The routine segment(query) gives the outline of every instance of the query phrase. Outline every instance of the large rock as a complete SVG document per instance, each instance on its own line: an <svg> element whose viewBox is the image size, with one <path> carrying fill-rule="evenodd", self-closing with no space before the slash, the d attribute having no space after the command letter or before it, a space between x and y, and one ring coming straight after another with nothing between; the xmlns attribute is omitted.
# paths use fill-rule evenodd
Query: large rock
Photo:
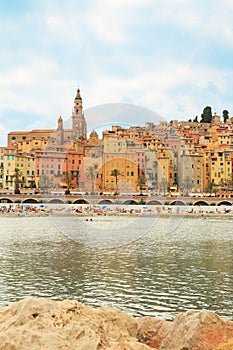
<svg viewBox="0 0 233 350"><path fill-rule="evenodd" d="M160 350L233 350L233 322L224 320L211 311L189 311L178 315L172 322L159 320L151 317L142 317L137 319L114 308L109 307L91 308L75 301L54 301L41 298L39 299L28 299L17 302L7 307L0 309L0 350L77 350L144 350L153 348Z"/></svg>
<svg viewBox="0 0 233 350"><path fill-rule="evenodd" d="M146 345L140 344L137 340L137 324L134 318L114 308L106 307L101 307L96 309L85 306L75 301L54 301L41 298L37 299L28 299L20 301L0 310L0 349L3 350L43 350L62 350L66 349L73 350L94 350L107 349L140 350L149 349Z"/></svg>
<svg viewBox="0 0 233 350"><path fill-rule="evenodd" d="M217 346L214 350L232 350L233 348L233 338L229 339L223 343Z"/></svg>
<svg viewBox="0 0 233 350"><path fill-rule="evenodd" d="M212 312L202 310L204 311L190 311L177 315L168 331L159 348L159 350L212 350L225 341L233 336L233 322L221 319L219 316Z"/></svg>
<svg viewBox="0 0 233 350"><path fill-rule="evenodd" d="M139 341L148 345L153 348L159 349L161 343L168 333L170 328L172 324L171 322L157 319L153 317L140 317L138 320L138 339Z"/></svg>

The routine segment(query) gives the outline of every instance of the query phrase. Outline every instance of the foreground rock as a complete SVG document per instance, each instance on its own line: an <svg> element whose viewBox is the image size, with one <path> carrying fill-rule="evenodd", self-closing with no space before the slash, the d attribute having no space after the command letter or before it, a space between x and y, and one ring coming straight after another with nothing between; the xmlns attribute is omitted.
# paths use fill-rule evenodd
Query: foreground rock
<svg viewBox="0 0 233 350"><path fill-rule="evenodd" d="M114 308L107 307L91 308L75 301L55 301L41 298L22 300L0 310L0 350L46 350L75 350L144 350L148 349L171 350L233 350L233 322L223 320L212 312L204 311L189 311L178 315L173 322L160 320L150 317L142 317L137 319Z"/></svg>
<svg viewBox="0 0 233 350"><path fill-rule="evenodd" d="M39 299L28 299L17 302L5 308L0 311L0 350L35 350L39 349L58 350L62 350L66 349L73 350L119 349L128 350L144 350L149 348L145 345L138 343L137 338L137 324L134 318L114 308L106 307L102 307L95 309L81 304L75 301L54 301L41 298Z"/></svg>
<svg viewBox="0 0 233 350"><path fill-rule="evenodd" d="M229 347L228 340L233 337L233 322L221 319L220 317L212 312L203 310L201 311L189 311L177 315L173 322L156 320L150 317L141 318L138 322L139 328L138 336L140 341L143 341L151 347L161 350L229 350L233 350L233 347ZM221 343L223 347L218 347Z"/></svg>

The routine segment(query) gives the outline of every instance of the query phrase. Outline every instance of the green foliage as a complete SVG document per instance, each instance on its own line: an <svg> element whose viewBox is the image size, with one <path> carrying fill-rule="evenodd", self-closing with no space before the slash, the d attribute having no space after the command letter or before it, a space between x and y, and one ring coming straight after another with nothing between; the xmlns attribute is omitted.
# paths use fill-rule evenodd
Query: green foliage
<svg viewBox="0 0 233 350"><path fill-rule="evenodd" d="M164 195L165 196L167 192L168 186L167 180L166 178L162 178L162 182L161 180L159 187L160 185L160 191L162 191Z"/></svg>
<svg viewBox="0 0 233 350"><path fill-rule="evenodd" d="M66 184L67 188L67 191L71 190L70 189L73 178L73 176L71 172L65 171L62 176L62 181ZM69 193L64 193L67 194L71 194Z"/></svg>
<svg viewBox="0 0 233 350"><path fill-rule="evenodd" d="M140 199L139 203L137 204L144 205L146 204L146 201L144 199Z"/></svg>
<svg viewBox="0 0 233 350"><path fill-rule="evenodd" d="M138 183L140 190L140 195L142 195L143 186L146 184L147 180L144 174L143 174L141 175L140 175L138 179Z"/></svg>
<svg viewBox="0 0 233 350"><path fill-rule="evenodd" d="M222 115L223 113L223 118L225 124L226 122L229 118L229 112L227 110L223 110Z"/></svg>
<svg viewBox="0 0 233 350"><path fill-rule="evenodd" d="M41 177L40 175L39 182L39 188L43 190L45 190L52 187L53 185L52 181L50 179L47 175L42 175Z"/></svg>
<svg viewBox="0 0 233 350"><path fill-rule="evenodd" d="M209 181L204 190L205 193L213 194L211 193L215 192L216 194L217 190L217 185L211 181Z"/></svg>
<svg viewBox="0 0 233 350"><path fill-rule="evenodd" d="M184 179L182 186L183 190L184 192L185 190L185 196L188 196L190 191L191 191L193 186L192 179L190 176L186 176Z"/></svg>
<svg viewBox="0 0 233 350"><path fill-rule="evenodd" d="M19 168L15 168L15 173L14 171L13 177L15 180L15 188L14 193L16 194L20 194L19 185L20 179L22 176L22 172Z"/></svg>
<svg viewBox="0 0 233 350"><path fill-rule="evenodd" d="M117 186L118 182L118 176L120 176L120 171L117 169L113 169L111 173L112 174L110 175L115 177L116 185L115 194L119 193L118 192Z"/></svg>
<svg viewBox="0 0 233 350"><path fill-rule="evenodd" d="M202 115L201 116L201 123L211 123L212 121L212 111L210 106L206 106L203 111Z"/></svg>
<svg viewBox="0 0 233 350"><path fill-rule="evenodd" d="M86 173L87 178L91 180L91 194L94 194L94 183L97 175L97 171L95 166L89 166Z"/></svg>

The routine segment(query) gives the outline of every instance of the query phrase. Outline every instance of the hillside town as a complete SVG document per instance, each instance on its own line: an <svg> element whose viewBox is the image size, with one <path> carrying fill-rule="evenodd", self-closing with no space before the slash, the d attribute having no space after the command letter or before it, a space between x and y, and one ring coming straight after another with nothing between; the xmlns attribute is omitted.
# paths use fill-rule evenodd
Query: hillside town
<svg viewBox="0 0 233 350"><path fill-rule="evenodd" d="M31 191L38 193L45 191L64 191L67 195L73 192L95 194L138 194L169 195L173 194L190 195L197 195L210 194L233 197L233 117L229 117L229 112L225 109L220 116L212 112L211 107L205 107L199 121L197 117L188 121L173 120L169 122L163 121L158 123L146 122L144 126L132 126L128 128L114 125L111 130L104 130L101 136L94 130L87 136L87 125L83 110L82 97L78 88L74 102L70 129L64 128L62 116L57 119L57 128L27 131L13 131L8 134L7 147L0 147L0 191L7 191L18 194L24 191Z"/></svg>

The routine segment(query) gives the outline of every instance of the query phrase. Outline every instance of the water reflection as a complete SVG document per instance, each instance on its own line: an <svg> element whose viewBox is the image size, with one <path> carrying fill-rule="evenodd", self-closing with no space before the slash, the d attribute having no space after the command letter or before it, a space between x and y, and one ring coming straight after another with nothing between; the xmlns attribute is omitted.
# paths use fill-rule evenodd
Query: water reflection
<svg viewBox="0 0 233 350"><path fill-rule="evenodd" d="M172 234L168 235L166 230L168 219L161 217L151 231L134 243L121 247L107 250L95 249L71 240L59 232L48 217L32 218L1 218L0 247L0 301L1 305L29 296L42 296L57 299L71 298L92 305L111 305L136 315L149 315L170 318L178 312L190 309L209 309L231 318L233 302L233 281L232 277L233 263L232 257L233 249L232 220L228 218L218 220L185 218L181 224Z"/></svg>

